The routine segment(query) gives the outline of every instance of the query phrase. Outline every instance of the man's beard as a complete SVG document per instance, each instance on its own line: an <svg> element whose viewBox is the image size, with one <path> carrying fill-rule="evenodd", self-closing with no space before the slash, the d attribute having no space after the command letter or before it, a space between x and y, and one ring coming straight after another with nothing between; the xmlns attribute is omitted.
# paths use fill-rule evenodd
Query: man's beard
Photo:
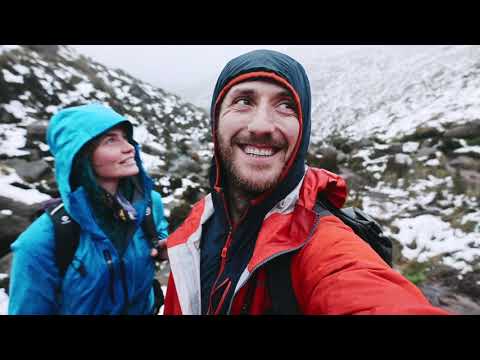
<svg viewBox="0 0 480 360"><path fill-rule="evenodd" d="M227 179L228 184L236 190L241 192L241 194L249 198L254 198L268 190L276 187L279 181L280 174L273 179L259 182L245 176L238 170L234 163L233 156L233 145L224 146L221 137L219 137L219 146L220 160Z"/></svg>

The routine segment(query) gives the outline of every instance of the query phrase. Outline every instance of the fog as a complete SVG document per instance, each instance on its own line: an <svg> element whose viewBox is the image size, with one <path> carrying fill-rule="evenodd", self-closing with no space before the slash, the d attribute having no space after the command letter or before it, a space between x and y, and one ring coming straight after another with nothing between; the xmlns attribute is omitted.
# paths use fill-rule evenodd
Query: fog
<svg viewBox="0 0 480 360"><path fill-rule="evenodd" d="M199 96L199 92L212 92L216 78L225 64L231 59L243 53L256 49L266 48L285 52L302 62L302 54L307 54L313 52L327 56L340 54L363 45L313 45L309 46L281 45L72 45L81 53L90 57L94 60L110 67L123 69L132 75L142 80L191 100Z"/></svg>

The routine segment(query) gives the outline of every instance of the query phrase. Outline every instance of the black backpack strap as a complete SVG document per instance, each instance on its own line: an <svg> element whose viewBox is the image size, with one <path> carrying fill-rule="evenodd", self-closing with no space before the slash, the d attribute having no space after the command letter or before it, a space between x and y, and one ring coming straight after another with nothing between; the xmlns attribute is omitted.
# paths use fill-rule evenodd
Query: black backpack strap
<svg viewBox="0 0 480 360"><path fill-rule="evenodd" d="M152 248L158 248L158 241L161 240L156 229L155 223L151 206L147 206L147 207L144 219L142 223L142 228ZM153 284L153 288L155 297L154 304L154 310L153 314L156 315L164 304L164 295L161 286L160 282L154 277Z"/></svg>
<svg viewBox="0 0 480 360"><path fill-rule="evenodd" d="M267 282L267 286L272 304L271 310L266 314L271 315L291 315L300 314L300 312L292 284L290 268L291 260L293 253L291 252L280 256L279 256L268 263L266 268Z"/></svg>
<svg viewBox="0 0 480 360"><path fill-rule="evenodd" d="M142 228L146 236L151 243L151 246L155 247L156 243L160 240L157 233L154 220L151 205L147 206L144 219L142 223Z"/></svg>
<svg viewBox="0 0 480 360"><path fill-rule="evenodd" d="M322 192L318 196L316 206L317 211L324 209L330 212L337 217L348 226L361 238L370 245L375 252L388 264L392 267L393 258L392 241L388 237L384 235L380 226L372 217L355 207L340 209L331 204Z"/></svg>
<svg viewBox="0 0 480 360"><path fill-rule="evenodd" d="M301 314L292 285L290 268L292 256L296 252L292 252L282 255L268 263L266 268L267 278L267 285L272 303L272 307L269 314L278 315L284 314L289 315ZM319 218L333 214L329 210L320 203L317 202L314 208L314 212L316 213L316 220L310 232L311 236L317 228Z"/></svg>
<svg viewBox="0 0 480 360"><path fill-rule="evenodd" d="M68 267L72 261L79 243L80 233L80 227L70 216L65 209L63 203L52 209L47 211L47 213L52 220L54 226L55 240L55 259L61 276L63 277Z"/></svg>

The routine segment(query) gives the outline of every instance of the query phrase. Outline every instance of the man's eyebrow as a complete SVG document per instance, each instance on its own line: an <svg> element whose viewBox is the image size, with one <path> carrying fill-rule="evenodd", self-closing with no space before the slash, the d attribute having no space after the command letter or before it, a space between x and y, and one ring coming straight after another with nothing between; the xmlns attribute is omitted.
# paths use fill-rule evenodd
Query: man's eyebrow
<svg viewBox="0 0 480 360"><path fill-rule="evenodd" d="M256 90L248 88L245 88L241 89L233 89L229 95L230 97L234 97L240 95L254 95L256 94Z"/></svg>
<svg viewBox="0 0 480 360"><path fill-rule="evenodd" d="M290 91L289 91L285 89L286 90L284 90L278 94L278 97L287 97L291 99L292 100L294 100L294 98Z"/></svg>

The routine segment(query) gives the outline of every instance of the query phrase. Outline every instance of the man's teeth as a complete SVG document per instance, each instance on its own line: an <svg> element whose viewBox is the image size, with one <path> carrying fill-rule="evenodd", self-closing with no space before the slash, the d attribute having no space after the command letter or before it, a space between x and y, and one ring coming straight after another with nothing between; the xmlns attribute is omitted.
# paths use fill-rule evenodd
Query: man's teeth
<svg viewBox="0 0 480 360"><path fill-rule="evenodd" d="M271 156L274 154L274 150L271 148L259 148L251 146L247 146L244 148L244 152L249 155L260 156Z"/></svg>

